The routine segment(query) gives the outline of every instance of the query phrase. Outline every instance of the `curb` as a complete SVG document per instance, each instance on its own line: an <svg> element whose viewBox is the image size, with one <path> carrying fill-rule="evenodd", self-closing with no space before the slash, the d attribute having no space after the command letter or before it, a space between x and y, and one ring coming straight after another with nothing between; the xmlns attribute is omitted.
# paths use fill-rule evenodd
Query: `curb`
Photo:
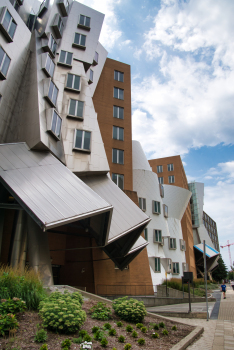
<svg viewBox="0 0 234 350"><path fill-rule="evenodd" d="M200 335L204 332L204 328L202 327L196 327L191 333L184 338L178 343L171 348L170 350L181 350L185 349Z"/></svg>

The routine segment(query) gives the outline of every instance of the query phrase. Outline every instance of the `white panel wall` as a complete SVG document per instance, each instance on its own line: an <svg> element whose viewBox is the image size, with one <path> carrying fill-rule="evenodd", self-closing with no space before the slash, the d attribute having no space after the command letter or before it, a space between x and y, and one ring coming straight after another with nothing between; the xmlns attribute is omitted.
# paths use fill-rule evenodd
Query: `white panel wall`
<svg viewBox="0 0 234 350"><path fill-rule="evenodd" d="M189 201L192 194L189 190L179 187L171 185L164 185L164 198L163 200L164 204L168 205L169 207L169 216L181 220L185 211Z"/></svg>

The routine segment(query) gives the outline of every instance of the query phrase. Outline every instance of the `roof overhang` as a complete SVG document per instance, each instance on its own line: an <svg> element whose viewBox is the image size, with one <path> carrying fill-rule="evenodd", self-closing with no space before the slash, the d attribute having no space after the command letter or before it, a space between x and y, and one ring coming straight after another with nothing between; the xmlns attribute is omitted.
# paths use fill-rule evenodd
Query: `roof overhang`
<svg viewBox="0 0 234 350"><path fill-rule="evenodd" d="M206 244L205 243L206 249L206 255L209 259L210 258L218 255L221 254L212 247ZM195 250L196 249L203 254L204 254L204 247L202 243L201 243L197 245L194 245Z"/></svg>

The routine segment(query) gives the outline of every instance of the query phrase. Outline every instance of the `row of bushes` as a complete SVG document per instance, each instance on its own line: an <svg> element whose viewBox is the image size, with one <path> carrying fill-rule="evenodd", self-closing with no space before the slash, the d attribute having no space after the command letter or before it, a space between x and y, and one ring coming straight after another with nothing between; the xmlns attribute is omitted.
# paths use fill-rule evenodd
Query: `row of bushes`
<svg viewBox="0 0 234 350"><path fill-rule="evenodd" d="M169 280L164 280L162 284L164 285L168 284L166 285L170 288L176 289L182 291L183 289L182 280L178 278L172 278ZM193 282L194 287L197 288L204 286L204 279L200 278L201 279L194 279ZM184 291L187 292L188 292L188 285L186 284L184 284ZM211 283L211 281L208 280L207 283L209 286Z"/></svg>

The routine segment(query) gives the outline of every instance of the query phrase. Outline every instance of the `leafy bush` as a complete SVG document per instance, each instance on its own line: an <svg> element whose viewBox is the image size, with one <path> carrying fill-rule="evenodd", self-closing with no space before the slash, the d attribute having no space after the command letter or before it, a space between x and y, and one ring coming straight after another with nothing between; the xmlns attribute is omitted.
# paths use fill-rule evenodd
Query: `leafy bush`
<svg viewBox="0 0 234 350"><path fill-rule="evenodd" d="M20 326L19 325L16 319L16 316L12 314L8 314L6 315L0 315L0 335L3 336L7 335L8 334L10 329L16 329Z"/></svg>
<svg viewBox="0 0 234 350"><path fill-rule="evenodd" d="M133 346L129 343L128 343L124 346L124 350L130 350L132 347Z"/></svg>
<svg viewBox="0 0 234 350"><path fill-rule="evenodd" d="M94 326L92 329L92 333L96 333L98 331L99 327L98 326Z"/></svg>
<svg viewBox="0 0 234 350"><path fill-rule="evenodd" d="M87 331L82 329L82 330L79 331L79 336L83 337L82 338L88 334L88 332Z"/></svg>
<svg viewBox="0 0 234 350"><path fill-rule="evenodd" d="M40 343L45 342L47 339L47 333L42 327L41 329L39 323L37 326L37 331L34 338L34 341Z"/></svg>
<svg viewBox="0 0 234 350"><path fill-rule="evenodd" d="M73 343L77 343L78 344L82 343L83 340L82 337L78 337L80 338L73 338L72 341Z"/></svg>
<svg viewBox="0 0 234 350"><path fill-rule="evenodd" d="M131 337L137 338L138 337L138 333L134 330L131 335L133 336Z"/></svg>
<svg viewBox="0 0 234 350"><path fill-rule="evenodd" d="M112 336L116 335L116 330L113 328L111 328L108 333L111 337Z"/></svg>
<svg viewBox="0 0 234 350"><path fill-rule="evenodd" d="M40 348L40 350L48 350L48 348L47 344L43 344Z"/></svg>
<svg viewBox="0 0 234 350"><path fill-rule="evenodd" d="M114 347L112 350L116 350L118 349Z"/></svg>
<svg viewBox="0 0 234 350"><path fill-rule="evenodd" d="M63 294L57 291L54 292L50 294L50 295L47 299L51 302L53 302L57 303L59 299L68 302L72 301L76 303L80 304L80 307L83 303L83 299L82 295L78 292L70 293L66 290L65 289L64 294Z"/></svg>
<svg viewBox="0 0 234 350"><path fill-rule="evenodd" d="M106 329L111 329L111 324L109 323L105 323L103 327Z"/></svg>
<svg viewBox="0 0 234 350"><path fill-rule="evenodd" d="M99 302L95 305L89 310L91 314L91 318L97 319L100 320L106 320L110 319L111 313L111 309L108 307L107 307L105 303Z"/></svg>
<svg viewBox="0 0 234 350"><path fill-rule="evenodd" d="M94 339L100 341L104 338L106 337L106 335L107 331L99 329L100 330L97 330L94 334Z"/></svg>
<svg viewBox="0 0 234 350"><path fill-rule="evenodd" d="M106 347L108 344L108 342L106 338L102 338L101 342L100 343L102 347Z"/></svg>
<svg viewBox="0 0 234 350"><path fill-rule="evenodd" d="M133 299L132 298L128 299L128 297L122 297L124 298L119 298L114 301L113 304L113 308L115 312L120 318L129 322L139 322L143 320L145 315L147 313L143 302Z"/></svg>
<svg viewBox="0 0 234 350"><path fill-rule="evenodd" d="M137 328L141 329L143 326L143 324L141 323L137 323L136 326Z"/></svg>
<svg viewBox="0 0 234 350"><path fill-rule="evenodd" d="M23 271L19 269L8 266L1 265L0 272L0 294L2 299L8 299L19 298L25 301L26 305L29 310L37 310L40 302L44 299L47 295L43 287L43 284L39 274L32 269L27 268Z"/></svg>
<svg viewBox="0 0 234 350"><path fill-rule="evenodd" d="M81 310L81 305L79 299L76 295L73 298L73 294L67 293L63 294L56 292L54 292L44 301L40 303L39 308L39 313L43 320L44 327L48 328L50 330L60 333L75 333L82 325L86 319L86 315L85 311Z"/></svg>
<svg viewBox="0 0 234 350"><path fill-rule="evenodd" d="M66 339L63 341L62 342L61 346L62 348L63 349L67 348L70 349L72 343L70 339Z"/></svg>
<svg viewBox="0 0 234 350"><path fill-rule="evenodd" d="M168 335L169 334L167 330L165 329L163 329L162 334L164 335Z"/></svg>
<svg viewBox="0 0 234 350"><path fill-rule="evenodd" d="M128 332L132 332L133 331L133 327L131 325L127 325L126 328L127 333Z"/></svg>
<svg viewBox="0 0 234 350"><path fill-rule="evenodd" d="M123 325L124 324L120 321L119 321L116 323L118 327L122 327Z"/></svg>
<svg viewBox="0 0 234 350"><path fill-rule="evenodd" d="M155 333L152 334L152 338L159 338L159 334L155 332Z"/></svg>
<svg viewBox="0 0 234 350"><path fill-rule="evenodd" d="M147 328L146 327L142 327L141 330L144 334L145 333L147 332Z"/></svg>
<svg viewBox="0 0 234 350"><path fill-rule="evenodd" d="M153 327L154 330L159 330L159 325L158 324L154 324Z"/></svg>
<svg viewBox="0 0 234 350"><path fill-rule="evenodd" d="M83 340L88 342L92 341L92 337L88 334L86 334L83 339Z"/></svg>
<svg viewBox="0 0 234 350"><path fill-rule="evenodd" d="M177 330L177 326L175 325L173 325L172 328L172 330Z"/></svg>
<svg viewBox="0 0 234 350"><path fill-rule="evenodd" d="M25 301L24 301L19 298L14 297L13 299L9 298L8 300L4 299L1 299L0 308L0 313L1 315L10 313L15 314L19 312L22 312L27 308L26 305Z"/></svg>
<svg viewBox="0 0 234 350"><path fill-rule="evenodd" d="M123 343L125 342L125 337L122 335L121 334L118 338L118 342Z"/></svg>
<svg viewBox="0 0 234 350"><path fill-rule="evenodd" d="M144 345L145 343L145 339L144 338L140 338L138 341L139 346L140 345Z"/></svg>
<svg viewBox="0 0 234 350"><path fill-rule="evenodd" d="M161 328L164 328L165 326L164 322L160 322L159 325Z"/></svg>

